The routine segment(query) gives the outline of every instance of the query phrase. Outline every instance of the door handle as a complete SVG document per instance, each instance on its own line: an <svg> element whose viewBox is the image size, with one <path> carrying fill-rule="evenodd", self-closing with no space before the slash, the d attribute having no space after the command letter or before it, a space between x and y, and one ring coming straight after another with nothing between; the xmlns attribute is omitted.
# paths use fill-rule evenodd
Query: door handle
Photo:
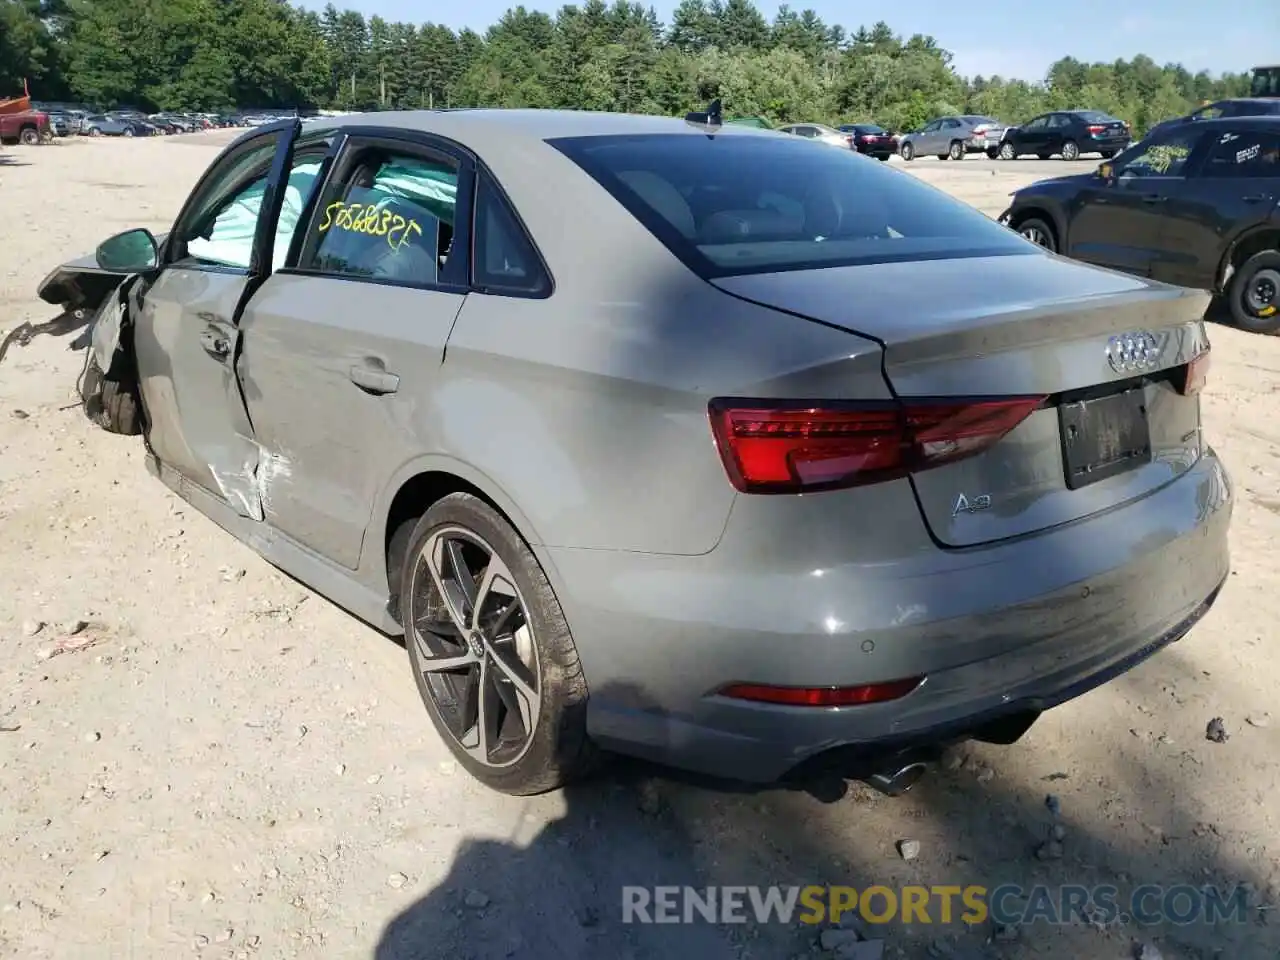
<svg viewBox="0 0 1280 960"><path fill-rule="evenodd" d="M374 395L383 395L395 393L398 389L399 383L399 377L380 368L366 364L356 364L349 367L349 377L352 383L364 391Z"/></svg>
<svg viewBox="0 0 1280 960"><path fill-rule="evenodd" d="M1272 196L1265 194L1256 194L1242 197L1243 202L1250 203L1255 203L1264 202L1270 200Z"/></svg>
<svg viewBox="0 0 1280 960"><path fill-rule="evenodd" d="M1143 203L1152 204L1165 203L1168 198L1160 195L1146 195L1141 198Z"/></svg>
<svg viewBox="0 0 1280 960"><path fill-rule="evenodd" d="M200 333L200 344L207 354L219 360L225 360L230 352L230 339L215 328L208 328Z"/></svg>

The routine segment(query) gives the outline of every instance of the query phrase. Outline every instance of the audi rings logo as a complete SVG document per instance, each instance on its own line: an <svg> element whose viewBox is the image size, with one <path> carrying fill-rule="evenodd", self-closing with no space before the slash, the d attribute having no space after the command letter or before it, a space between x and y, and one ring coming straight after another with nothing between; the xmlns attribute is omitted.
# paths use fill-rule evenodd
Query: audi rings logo
<svg viewBox="0 0 1280 960"><path fill-rule="evenodd" d="M1152 369L1158 366L1162 352L1162 345L1154 334L1148 331L1133 331L1114 336L1109 339L1106 349L1107 360L1112 369L1118 373L1136 373Z"/></svg>

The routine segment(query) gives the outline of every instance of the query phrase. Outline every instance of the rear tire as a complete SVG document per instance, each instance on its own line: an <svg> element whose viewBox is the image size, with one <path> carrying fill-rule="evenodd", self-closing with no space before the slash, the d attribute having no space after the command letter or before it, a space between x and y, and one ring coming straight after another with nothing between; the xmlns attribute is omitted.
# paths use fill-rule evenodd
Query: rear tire
<svg viewBox="0 0 1280 960"><path fill-rule="evenodd" d="M1101 156L1103 160L1110 160L1115 156L1116 152L1111 150L1101 151Z"/></svg>
<svg viewBox="0 0 1280 960"><path fill-rule="evenodd" d="M88 419L107 432L128 436L135 436L142 433L141 407L135 385L131 382L108 380L96 360L91 356L85 370L82 386L82 407Z"/></svg>
<svg viewBox="0 0 1280 960"><path fill-rule="evenodd" d="M905 162L909 162L913 160L915 156L915 151L913 145L909 142L902 144L900 150L900 154Z"/></svg>
<svg viewBox="0 0 1280 960"><path fill-rule="evenodd" d="M1006 141L999 146L998 151L998 156L1001 160L1010 161L1018 159L1018 152L1012 143Z"/></svg>
<svg viewBox="0 0 1280 960"><path fill-rule="evenodd" d="M965 159L965 148L961 141L956 140L951 142L948 154L949 158L954 161L959 161Z"/></svg>
<svg viewBox="0 0 1280 960"><path fill-rule="evenodd" d="M468 493L454 493L439 500L415 523L406 539L399 530L393 538L392 558L400 554L396 540L404 544L398 605L414 677L432 723L459 763L475 778L496 791L519 797L544 793L587 774L599 757L586 732L587 687L574 642L557 598L539 563L517 532L491 505ZM444 601L437 578L456 602L469 591L483 615L476 617L467 600L458 608ZM430 667L433 660L479 658L447 670ZM458 622L492 625L464 636L455 628ZM472 704L485 708L486 723L470 717ZM505 736L511 724L521 727L514 740ZM480 592L494 573L498 577L482 597Z"/></svg>
<svg viewBox="0 0 1280 960"><path fill-rule="evenodd" d="M877 155L877 159L883 162L886 162L890 160L890 155L886 154Z"/></svg>
<svg viewBox="0 0 1280 960"><path fill-rule="evenodd" d="M993 161L999 157L999 148L994 147L986 148L986 156Z"/></svg>
<svg viewBox="0 0 1280 960"><path fill-rule="evenodd" d="M22 145L29 146L34 146L40 144L40 136L39 132L35 127L27 126L20 131L19 137L19 141Z"/></svg>
<svg viewBox="0 0 1280 960"><path fill-rule="evenodd" d="M1064 161L1071 162L1079 159L1080 155L1080 150L1078 145L1072 140L1067 140L1063 145L1061 152L1061 156Z"/></svg>
<svg viewBox="0 0 1280 960"><path fill-rule="evenodd" d="M95 127L88 130L88 135L92 137L99 137L103 134L100 128Z"/></svg>
<svg viewBox="0 0 1280 960"><path fill-rule="evenodd" d="M1280 251L1266 250L1249 257L1236 271L1228 287L1227 298L1233 322L1241 329L1258 334L1273 334L1280 330Z"/></svg>

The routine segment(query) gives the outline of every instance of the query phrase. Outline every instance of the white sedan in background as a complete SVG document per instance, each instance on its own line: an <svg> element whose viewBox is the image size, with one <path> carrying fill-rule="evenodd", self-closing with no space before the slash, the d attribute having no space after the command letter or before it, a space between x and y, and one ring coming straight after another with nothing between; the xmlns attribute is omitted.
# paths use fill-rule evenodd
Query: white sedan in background
<svg viewBox="0 0 1280 960"><path fill-rule="evenodd" d="M835 146L850 149L854 147L853 135L842 132L825 125L813 123L801 123L783 126L778 128L781 132L826 143Z"/></svg>

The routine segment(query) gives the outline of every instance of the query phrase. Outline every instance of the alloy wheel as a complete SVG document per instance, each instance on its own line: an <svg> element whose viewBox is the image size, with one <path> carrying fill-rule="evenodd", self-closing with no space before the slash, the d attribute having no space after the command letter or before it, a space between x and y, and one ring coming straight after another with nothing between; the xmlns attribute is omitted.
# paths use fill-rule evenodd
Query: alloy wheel
<svg viewBox="0 0 1280 960"><path fill-rule="evenodd" d="M429 535L415 562L408 601L406 642L412 645L413 662L421 677L420 686L452 739L475 761L492 768L508 767L518 762L530 748L542 706L536 646L525 602L508 566L482 538L462 526L448 526Z"/></svg>
<svg viewBox="0 0 1280 960"><path fill-rule="evenodd" d="M1280 269L1265 268L1258 271L1251 280L1244 294L1245 308L1256 317L1269 317L1275 314L1280 306Z"/></svg>
<svg viewBox="0 0 1280 960"><path fill-rule="evenodd" d="M1029 223L1019 228L1018 233L1026 239L1040 246L1051 250L1053 246L1051 239L1043 228L1034 223Z"/></svg>
<svg viewBox="0 0 1280 960"><path fill-rule="evenodd" d="M1061 154L1064 161L1073 161L1079 158L1079 149L1077 144L1072 141L1067 141L1064 145Z"/></svg>
<svg viewBox="0 0 1280 960"><path fill-rule="evenodd" d="M1006 142L1000 146L998 154L1001 160L1012 160L1016 158L1016 151L1011 143Z"/></svg>

